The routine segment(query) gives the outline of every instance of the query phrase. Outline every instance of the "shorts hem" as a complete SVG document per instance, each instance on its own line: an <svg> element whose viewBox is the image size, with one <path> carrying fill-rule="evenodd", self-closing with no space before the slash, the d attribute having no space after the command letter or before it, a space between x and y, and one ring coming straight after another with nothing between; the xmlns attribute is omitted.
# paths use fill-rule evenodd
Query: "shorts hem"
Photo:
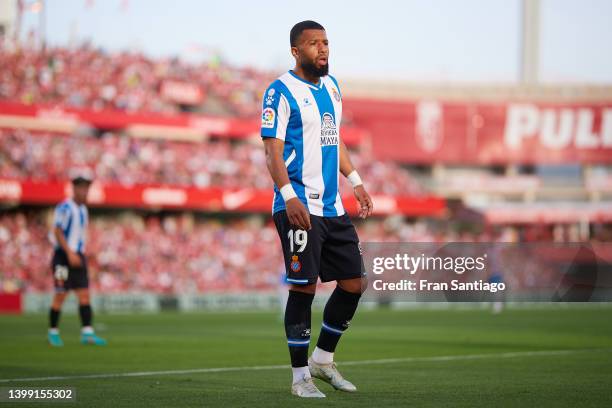
<svg viewBox="0 0 612 408"><path fill-rule="evenodd" d="M287 277L285 277L284 281L288 284L305 285L309 285L315 283L316 283L316 279L298 279Z"/></svg>
<svg viewBox="0 0 612 408"><path fill-rule="evenodd" d="M345 280L361 278L365 277L365 275L361 274L357 275L351 276L331 277L333 278L324 278L326 279L321 278L321 282L325 283L334 281L338 281Z"/></svg>

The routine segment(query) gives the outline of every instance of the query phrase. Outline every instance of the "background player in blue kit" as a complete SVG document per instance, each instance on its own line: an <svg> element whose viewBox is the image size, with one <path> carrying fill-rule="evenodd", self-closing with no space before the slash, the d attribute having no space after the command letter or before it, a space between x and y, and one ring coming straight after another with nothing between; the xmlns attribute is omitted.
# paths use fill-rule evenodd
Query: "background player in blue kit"
<svg viewBox="0 0 612 408"><path fill-rule="evenodd" d="M281 241L286 265L286 281L290 284L285 316L285 328L293 373L292 393L301 397L324 397L312 381L312 377L320 378L339 390L356 392L356 387L340 375L333 360L334 351L341 336L348 327L355 312L365 284L365 271L356 231L344 209L338 189L339 173L347 177L354 187L355 196L360 206L359 214L363 219L372 214L373 205L340 137L340 126L342 115L342 98L337 81L328 72L329 47L325 29L313 20L295 24L290 33L291 52L296 62L295 68L282 75L268 87L263 98L261 134L264 141L268 168L274 182L273 216ZM310 360L308 356L311 330L311 307L318 277L324 282L335 280L337 284L324 309L322 329Z"/></svg>
<svg viewBox="0 0 612 408"><path fill-rule="evenodd" d="M63 346L63 342L59 334L58 326L62 305L70 290L74 290L78 298L79 304L79 313L82 325L81 334L81 344L105 345L106 341L95 334L92 325L92 311L90 303L89 283L85 253L87 235L88 215L86 204L87 197L93 177L91 173L85 170L74 173L72 177L73 197L65 200L56 206L51 237L54 244L54 251L52 261L52 270L55 290L49 315L48 343L53 346Z"/></svg>

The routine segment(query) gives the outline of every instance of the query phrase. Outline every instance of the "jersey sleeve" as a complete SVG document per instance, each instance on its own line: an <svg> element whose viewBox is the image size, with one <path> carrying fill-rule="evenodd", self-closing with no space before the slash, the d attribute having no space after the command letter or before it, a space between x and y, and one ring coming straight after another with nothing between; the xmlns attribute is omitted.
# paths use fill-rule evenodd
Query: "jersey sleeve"
<svg viewBox="0 0 612 408"><path fill-rule="evenodd" d="M275 138L285 140L285 135L289 119L290 111L289 105L287 99L273 83L266 91L263 98L263 103L261 121L261 138Z"/></svg>
<svg viewBox="0 0 612 408"><path fill-rule="evenodd" d="M70 208L66 205L62 203L58 205L55 209L54 215L54 219L53 223L54 227L58 227L63 230L67 229L70 223L72 215Z"/></svg>

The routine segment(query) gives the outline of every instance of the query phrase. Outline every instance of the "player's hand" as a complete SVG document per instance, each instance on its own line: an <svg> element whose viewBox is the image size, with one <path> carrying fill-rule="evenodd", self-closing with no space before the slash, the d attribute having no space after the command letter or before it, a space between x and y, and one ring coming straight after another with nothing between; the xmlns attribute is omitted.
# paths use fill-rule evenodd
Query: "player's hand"
<svg viewBox="0 0 612 408"><path fill-rule="evenodd" d="M311 229L310 215L308 211L300 200L296 197L291 199L286 202L286 212L290 223L294 226L307 231Z"/></svg>
<svg viewBox="0 0 612 408"><path fill-rule="evenodd" d="M354 188L354 194L359 204L359 211L358 213L360 218L365 219L372 214L373 210L373 204L372 200L370 196L366 191L363 185L359 185Z"/></svg>
<svg viewBox="0 0 612 408"><path fill-rule="evenodd" d="M75 268L81 266L81 259L78 255L78 254L73 251L69 251L67 255L68 255L68 261L70 266Z"/></svg>

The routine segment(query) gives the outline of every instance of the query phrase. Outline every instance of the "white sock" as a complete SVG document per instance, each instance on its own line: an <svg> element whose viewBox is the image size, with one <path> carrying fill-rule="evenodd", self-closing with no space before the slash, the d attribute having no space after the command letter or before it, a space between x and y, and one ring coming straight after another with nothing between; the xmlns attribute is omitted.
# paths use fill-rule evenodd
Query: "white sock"
<svg viewBox="0 0 612 408"><path fill-rule="evenodd" d="M334 353L325 351L319 348L320 347L315 347L315 348L312 354L312 358L315 363L320 364L326 365L327 364L331 364L333 361Z"/></svg>
<svg viewBox="0 0 612 408"><path fill-rule="evenodd" d="M293 384L295 384L300 381L304 379L304 377L309 378L311 378L310 372L308 366L304 366L306 367L292 367L293 377Z"/></svg>
<svg viewBox="0 0 612 408"><path fill-rule="evenodd" d="M90 326L84 326L83 328L82 326L81 333L84 334L93 334L94 332L93 328Z"/></svg>
<svg viewBox="0 0 612 408"><path fill-rule="evenodd" d="M59 329L57 328L49 328L48 331L49 334L59 334Z"/></svg>

